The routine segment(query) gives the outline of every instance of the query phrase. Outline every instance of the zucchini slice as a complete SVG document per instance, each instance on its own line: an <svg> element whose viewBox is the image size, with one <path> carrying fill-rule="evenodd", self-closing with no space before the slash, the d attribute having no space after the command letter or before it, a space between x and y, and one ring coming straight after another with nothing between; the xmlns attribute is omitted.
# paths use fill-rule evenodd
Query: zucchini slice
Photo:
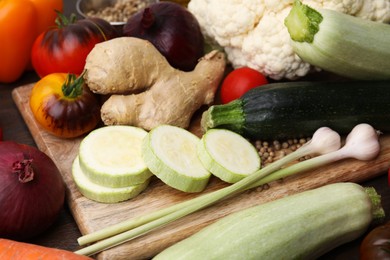
<svg viewBox="0 0 390 260"><path fill-rule="evenodd" d="M150 171L165 183L170 186L181 191L188 192L199 192L205 189L211 175L209 171L203 166L197 155L197 146L200 140L197 136L182 128L169 125L160 125L150 131L143 141L142 150L143 158Z"/></svg>
<svg viewBox="0 0 390 260"><path fill-rule="evenodd" d="M72 167L72 175L77 187L82 194L87 198L98 202L105 203L115 203L127 200L133 198L146 189L149 183L149 178L143 183L137 185L119 188L115 188L105 187L92 182L84 173L81 168L79 162L79 157L77 156L74 161Z"/></svg>
<svg viewBox="0 0 390 260"><path fill-rule="evenodd" d="M252 173L260 169L261 165L261 161L258 153L253 145L246 139L237 133L223 129L211 129L204 134L198 145L198 156L205 167L207 169L214 175L226 182L230 183L234 183L242 179Z"/></svg>
<svg viewBox="0 0 390 260"><path fill-rule="evenodd" d="M80 167L89 179L96 184L114 188L125 187L143 183L153 175L148 169L142 158L141 151L142 142L147 133L146 131L140 128L129 126L121 126L117 125L99 128L89 133L81 142L79 152Z"/></svg>

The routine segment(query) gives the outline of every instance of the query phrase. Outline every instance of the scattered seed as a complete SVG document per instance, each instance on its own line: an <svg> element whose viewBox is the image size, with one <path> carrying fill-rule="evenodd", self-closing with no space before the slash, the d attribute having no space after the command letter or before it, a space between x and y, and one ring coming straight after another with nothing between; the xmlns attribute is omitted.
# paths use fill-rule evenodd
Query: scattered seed
<svg viewBox="0 0 390 260"><path fill-rule="evenodd" d="M256 140L252 142L257 150L262 162L262 167L279 159L292 152L296 150L310 140L310 138L301 138L297 139L281 140L268 141L260 140ZM312 156L306 156L302 158L300 160L308 160Z"/></svg>

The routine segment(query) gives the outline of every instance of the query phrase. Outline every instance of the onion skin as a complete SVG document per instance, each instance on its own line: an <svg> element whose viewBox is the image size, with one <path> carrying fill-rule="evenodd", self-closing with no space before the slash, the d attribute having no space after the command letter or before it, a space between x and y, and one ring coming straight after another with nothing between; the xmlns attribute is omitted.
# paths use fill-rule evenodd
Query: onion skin
<svg viewBox="0 0 390 260"><path fill-rule="evenodd" d="M197 19L185 8L177 3L169 2L158 2L147 7L139 11L128 20L123 29L123 35L129 37L135 37L147 40L153 44L167 60L172 67L184 71L192 71L195 67L199 60L204 54L204 39Z"/></svg>
<svg viewBox="0 0 390 260"><path fill-rule="evenodd" d="M63 207L65 199L65 186L61 175L58 169L52 160L44 153L34 147L10 141L0 142L0 237L17 240L24 240L32 238L40 234L46 230L54 223ZM30 167L22 168L30 163ZM27 174L22 174L25 168Z"/></svg>

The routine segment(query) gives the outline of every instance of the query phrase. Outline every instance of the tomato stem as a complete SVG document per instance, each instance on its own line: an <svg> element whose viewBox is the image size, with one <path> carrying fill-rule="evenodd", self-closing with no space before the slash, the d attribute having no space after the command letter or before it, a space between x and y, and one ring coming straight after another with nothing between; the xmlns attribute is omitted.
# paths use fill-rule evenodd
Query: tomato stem
<svg viewBox="0 0 390 260"><path fill-rule="evenodd" d="M60 29L76 22L77 18L75 14L73 13L71 14L69 18L68 18L63 14L60 11L56 10L55 10L57 14L57 17L55 21L56 24Z"/></svg>
<svg viewBox="0 0 390 260"><path fill-rule="evenodd" d="M24 183L31 182L34 178L34 171L32 165L32 159L25 159L23 155L24 154L18 154L17 157L19 157L18 160L13 163L12 168L12 172L18 175L19 182Z"/></svg>
<svg viewBox="0 0 390 260"><path fill-rule="evenodd" d="M62 86L62 91L65 97L71 98L75 98L81 95L83 91L83 87L84 83L83 74L84 76L85 71L78 77L74 74L68 74L68 75L66 80Z"/></svg>

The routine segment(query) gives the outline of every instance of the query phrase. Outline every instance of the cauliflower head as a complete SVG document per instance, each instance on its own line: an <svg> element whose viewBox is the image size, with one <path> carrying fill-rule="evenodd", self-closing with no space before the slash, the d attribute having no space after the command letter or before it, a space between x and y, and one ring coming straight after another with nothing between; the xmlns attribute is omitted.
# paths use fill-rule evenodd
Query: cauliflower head
<svg viewBox="0 0 390 260"><path fill-rule="evenodd" d="M275 1L271 0L191 0L188 5L188 10L197 18L206 39L220 46L225 50L228 59L234 68L248 66L275 80L285 79L296 79L304 76L314 69L311 65L301 60L290 45L290 37L283 21L292 7L294 0ZM390 0L302 0L302 3L307 4L315 8L321 8L330 9L366 19L381 22L390 22Z"/></svg>

